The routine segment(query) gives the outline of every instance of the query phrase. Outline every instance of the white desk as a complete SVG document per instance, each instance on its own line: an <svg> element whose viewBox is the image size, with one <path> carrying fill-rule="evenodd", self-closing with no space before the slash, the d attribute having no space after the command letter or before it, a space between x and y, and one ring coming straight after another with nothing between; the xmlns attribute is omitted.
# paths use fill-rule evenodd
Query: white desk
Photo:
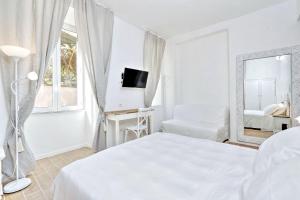
<svg viewBox="0 0 300 200"><path fill-rule="evenodd" d="M126 120L135 119L138 117L138 110L136 109L132 110L119 111L111 112L106 112L106 121L107 133L110 134L109 132L110 132L108 128L109 126L109 121L114 121L115 126L114 128L115 142L116 145L120 144L120 121ZM152 114L154 110L153 110L150 115L149 120L150 127L149 134L151 134L153 130L153 120Z"/></svg>

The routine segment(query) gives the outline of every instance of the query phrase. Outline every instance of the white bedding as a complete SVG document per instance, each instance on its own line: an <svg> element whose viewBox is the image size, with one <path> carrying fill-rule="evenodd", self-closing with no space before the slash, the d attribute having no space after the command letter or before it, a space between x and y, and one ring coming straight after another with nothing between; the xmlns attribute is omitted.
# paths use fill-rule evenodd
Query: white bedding
<svg viewBox="0 0 300 200"><path fill-rule="evenodd" d="M260 129L264 131L273 131L274 121L274 119L272 115L265 115L264 111L254 110L245 110L244 113L244 127L249 128L253 128Z"/></svg>
<svg viewBox="0 0 300 200"><path fill-rule="evenodd" d="M108 149L82 160L77 161L63 168L55 180L53 190L54 200L169 200L235 200L239 199L241 185L246 178L251 175L252 167L257 151L250 149L240 147L206 140L191 138L174 134L162 133L157 133Z"/></svg>

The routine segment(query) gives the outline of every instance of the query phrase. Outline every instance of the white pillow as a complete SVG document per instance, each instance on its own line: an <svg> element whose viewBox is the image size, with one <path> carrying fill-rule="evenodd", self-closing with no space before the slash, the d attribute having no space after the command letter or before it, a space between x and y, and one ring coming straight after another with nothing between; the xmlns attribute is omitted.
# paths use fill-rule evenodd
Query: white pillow
<svg viewBox="0 0 300 200"><path fill-rule="evenodd" d="M272 115L272 114L278 107L278 105L276 104L272 104L267 106L263 109L265 115Z"/></svg>
<svg viewBox="0 0 300 200"><path fill-rule="evenodd" d="M300 200L300 158L296 157L298 158L291 159L282 164L268 169L262 172L256 174L248 179L244 184L242 188L241 196L242 196L241 200Z"/></svg>
<svg viewBox="0 0 300 200"><path fill-rule="evenodd" d="M273 111L272 115L286 115L287 107L288 106L282 103L281 103L279 104L278 104L277 108Z"/></svg>
<svg viewBox="0 0 300 200"><path fill-rule="evenodd" d="M300 157L300 127L294 127L278 133L272 136L265 141L260 147L255 160L253 168L254 172L255 173L263 171L271 167L282 163L289 159L293 158L294 157Z"/></svg>

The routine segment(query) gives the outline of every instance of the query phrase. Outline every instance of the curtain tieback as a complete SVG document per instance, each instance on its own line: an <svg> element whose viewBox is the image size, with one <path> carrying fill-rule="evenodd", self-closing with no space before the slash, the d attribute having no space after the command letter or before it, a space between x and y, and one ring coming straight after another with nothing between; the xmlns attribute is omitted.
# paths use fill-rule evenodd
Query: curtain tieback
<svg viewBox="0 0 300 200"><path fill-rule="evenodd" d="M104 129L105 133L107 129L106 124L106 114L105 116L104 112L100 112L102 113L99 113L97 120L97 126L101 125L102 122Z"/></svg>

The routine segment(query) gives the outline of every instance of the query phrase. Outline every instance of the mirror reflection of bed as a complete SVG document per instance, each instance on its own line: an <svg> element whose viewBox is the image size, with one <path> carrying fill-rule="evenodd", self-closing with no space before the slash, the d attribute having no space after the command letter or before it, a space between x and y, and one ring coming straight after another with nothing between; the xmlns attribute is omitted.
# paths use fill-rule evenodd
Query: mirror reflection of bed
<svg viewBox="0 0 300 200"><path fill-rule="evenodd" d="M290 127L290 112L291 90L291 55L281 55L279 56L248 60L244 63L244 135L262 138L267 138L280 131Z"/></svg>

